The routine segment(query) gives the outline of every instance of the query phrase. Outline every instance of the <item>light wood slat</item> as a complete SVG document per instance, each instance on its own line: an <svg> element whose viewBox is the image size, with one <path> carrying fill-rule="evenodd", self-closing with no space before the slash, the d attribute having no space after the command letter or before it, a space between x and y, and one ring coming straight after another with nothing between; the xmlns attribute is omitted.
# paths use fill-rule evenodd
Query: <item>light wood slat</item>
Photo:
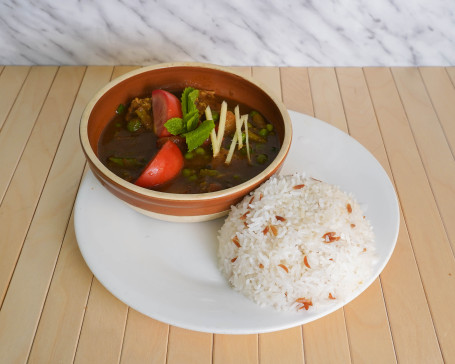
<svg viewBox="0 0 455 364"><path fill-rule="evenodd" d="M0 66L0 74L1 74L5 66Z"/></svg>
<svg viewBox="0 0 455 364"><path fill-rule="evenodd" d="M73 361L89 294L93 276L83 260L77 245L74 229L74 223L73 216L71 216L58 260L36 333L28 362L33 363L69 363Z"/></svg>
<svg viewBox="0 0 455 364"><path fill-rule="evenodd" d="M454 251L455 249L455 201L455 162L449 146L445 139L445 135L427 92L418 69L414 68L393 68L393 75L410 125L428 178L451 244ZM455 106L455 89L452 88L454 97L452 101ZM453 117L451 121L455 125Z"/></svg>
<svg viewBox="0 0 455 364"><path fill-rule="evenodd" d="M232 364L243 363L247 364L254 363L258 363L258 339L257 335L214 335L213 352L213 364Z"/></svg>
<svg viewBox="0 0 455 364"><path fill-rule="evenodd" d="M70 215L84 163L84 158L79 148L78 133L79 116L86 100L79 101L79 105L74 105L73 110L66 127L38 204L12 278L0 315L1 328L0 335L4 332L8 335L20 337L15 343L21 351L14 354L23 358L27 358L41 312L43 304ZM76 92L85 70L81 66L67 69L66 77L69 88L71 84ZM13 317L21 317L23 323L19 326L16 319L12 320ZM73 104L75 94L67 94Z"/></svg>
<svg viewBox="0 0 455 364"><path fill-rule="evenodd" d="M380 283L378 278L366 291L344 308L351 350L351 357L354 362L374 361L391 363L396 361L384 302ZM364 125L367 121L376 123L366 84L361 70L341 68L336 70L338 84L346 117L351 135L352 132L349 121L354 121L362 120ZM374 137L370 139L364 139L363 144L369 149L375 150L378 146ZM357 72L357 80L355 76L353 72Z"/></svg>
<svg viewBox="0 0 455 364"><path fill-rule="evenodd" d="M455 67L446 67L446 70L454 86L455 86Z"/></svg>
<svg viewBox="0 0 455 364"><path fill-rule="evenodd" d="M281 68L280 70L282 87L283 101L288 109L296 111L310 115L314 115L313 103L312 99L308 72L308 68Z"/></svg>
<svg viewBox="0 0 455 364"><path fill-rule="evenodd" d="M325 363L346 363L351 362L349 347L343 311L344 310L340 309L329 315L312 322L303 325L303 337L305 362L310 364Z"/></svg>
<svg viewBox="0 0 455 364"><path fill-rule="evenodd" d="M339 309L333 313L315 322L310 323L303 326L304 347L305 357L309 363L317 363L323 361L331 363L347 362L351 360L350 357L349 345L343 309ZM313 103L316 117L327 122L340 129L347 132L347 126L342 103L338 88L335 71L333 68L310 68L308 71ZM328 351L326 346L326 342L330 342L330 350Z"/></svg>
<svg viewBox="0 0 455 364"><path fill-rule="evenodd" d="M131 71L137 70L138 69L142 67L136 66L115 66L112 76L111 80L115 80L114 79L123 75Z"/></svg>
<svg viewBox="0 0 455 364"><path fill-rule="evenodd" d="M31 68L23 66L7 66L9 67L4 67L4 69L0 76L0 131L10 110L16 99L21 88Z"/></svg>
<svg viewBox="0 0 455 364"><path fill-rule="evenodd" d="M74 362L83 364L88 363L105 363L107 364L119 362L126 320L127 306L116 298L102 286L98 280L94 278L81 331Z"/></svg>
<svg viewBox="0 0 455 364"><path fill-rule="evenodd" d="M64 167L52 175L56 180L51 181L44 189L44 196L40 194L60 138L85 70L83 67L67 67L59 70L50 92L15 175L12 184L0 209L0 229L7 237L0 242L2 260L0 281L2 297L4 296L20 253L20 258L0 313L0 343L5 343L0 356L6 362L26 359L32 341L53 266L69 216L74 195L66 195L68 186L60 183L71 184L72 180L65 180ZM46 260L47 245L56 250L50 262ZM42 196L31 227L29 225L37 203ZM6 344L11 337L16 337L14 343ZM24 238L29 228L30 235L24 243ZM48 276L43 278L40 273ZM65 86L65 91L60 90ZM68 214L64 215L66 209Z"/></svg>
<svg viewBox="0 0 455 364"><path fill-rule="evenodd" d="M440 123L444 131L445 136L451 148L452 156L455 156L455 124L454 120L455 110L455 87L450 78L445 68L439 67L424 67L419 69L424 81L427 91L437 115Z"/></svg>
<svg viewBox="0 0 455 364"><path fill-rule="evenodd" d="M182 363L189 364L205 364L212 363L212 347L213 335L208 333L197 332L184 329L173 326L169 326L168 350L167 355L167 364L178 364Z"/></svg>
<svg viewBox="0 0 455 364"><path fill-rule="evenodd" d="M2 261L0 268L0 301L3 301L10 279L36 206L39 200L40 195L66 123L84 72L84 67L71 68L67 67L61 67L58 72L41 112L34 126L32 133L13 177L11 185L0 207L0 229L2 236L0 243L0 254ZM35 88L40 88L40 84L35 84Z"/></svg>
<svg viewBox="0 0 455 364"><path fill-rule="evenodd" d="M372 363L395 363L396 359L386 310L383 295L381 288L380 280L376 279L361 295L344 307L345 316L349 339L352 362L357 363L361 363L365 362Z"/></svg>
<svg viewBox="0 0 455 364"><path fill-rule="evenodd" d="M269 333L259 335L259 344L260 354L259 361L261 364L290 363L304 363L304 358L302 336L302 326L298 326L290 329Z"/></svg>
<svg viewBox="0 0 455 364"><path fill-rule="evenodd" d="M347 124L339 91L337 81L335 70L332 68L309 68L309 78L314 108L314 114L317 118L330 123L330 124L347 133L348 131Z"/></svg>
<svg viewBox="0 0 455 364"><path fill-rule="evenodd" d="M5 195L6 190L29 137L36 120L40 112L58 68L56 67L34 67L29 74L0 132L0 204Z"/></svg>
<svg viewBox="0 0 455 364"><path fill-rule="evenodd" d="M365 69L366 77L387 152L406 220L419 269L444 359L449 362L455 361L453 341L455 326L455 315L452 307L455 303L455 281L451 275L455 273L455 260L431 190L404 111L390 71L384 68Z"/></svg>
<svg viewBox="0 0 455 364"><path fill-rule="evenodd" d="M251 67L237 66L235 67L229 67L232 71L240 74L244 76L251 77L252 71Z"/></svg>
<svg viewBox="0 0 455 364"><path fill-rule="evenodd" d="M166 364L166 359L169 325L163 323L143 315L130 307L127 322L122 350L121 363L125 364L129 363L134 364L138 363L161 364Z"/></svg>
<svg viewBox="0 0 455 364"><path fill-rule="evenodd" d="M263 334L259 334L259 356L261 361L266 360L267 356L272 352L278 352L283 355L281 359L283 363L292 362L298 357L298 361L303 362L302 332L300 328L298 329L294 329L284 330L274 334L275 335ZM282 85L280 77L280 72L278 68L266 67L253 67L253 77L265 85L273 93L280 99L282 99ZM277 339L275 340L269 340L273 335ZM267 343L267 345L261 344L262 343Z"/></svg>
<svg viewBox="0 0 455 364"><path fill-rule="evenodd" d="M83 320L79 341L76 349L75 362L85 363L89 359L94 362L100 363L105 362L119 361L121 353L127 317L128 307L116 298L101 285L98 280L94 279L90 292L86 313ZM125 73L138 68L138 67L123 66L121 67L115 67L112 76L113 79Z"/></svg>
<svg viewBox="0 0 455 364"><path fill-rule="evenodd" d="M92 276L81 257L76 244L72 219L66 229L68 218L78 187L85 161L79 142L78 131L80 116L88 101L110 78L113 67L89 67L86 72L76 99L66 128L45 187L14 275L21 269L27 272L33 267L35 276L33 292L40 296L30 297L26 300L34 305L42 302L46 292L44 289L52 277L52 281L46 300L30 355L30 362L65 362L72 361L78 337ZM31 251L32 263L22 258L27 249ZM40 250L40 260L36 261L34 257L36 248ZM53 276L53 268L58 254L58 262ZM65 237L60 251L61 237L64 233ZM31 324L36 319L30 316L28 320ZM22 282L17 285L22 288L26 283ZM36 229L47 231L47 234L41 233ZM66 342L60 339L65 336Z"/></svg>
<svg viewBox="0 0 455 364"><path fill-rule="evenodd" d="M385 299L397 357L410 362L417 362L424 358L429 361L433 358L437 359L440 355L438 344L416 263L403 217L400 212L400 230L395 250L392 257L381 276L382 287ZM354 68L337 69L338 80L351 135L369 149L387 172L393 182L393 179L367 86L362 70ZM370 332L360 332L356 335L365 336L366 341L371 340L373 345L366 354L379 360L390 357L386 362L392 362L392 354L388 345L386 328L381 325L375 325ZM346 316L352 310L370 309L373 313L380 310L377 306L373 308L370 302L364 302L368 296L369 290L345 308ZM349 331L352 344L353 358L356 357L356 340L351 338L355 334L350 326ZM381 342L376 342L376 337L382 337Z"/></svg>
<svg viewBox="0 0 455 364"><path fill-rule="evenodd" d="M253 78L263 84L272 94L274 96L280 100L282 100L281 87L281 82L279 69L274 67L252 67L252 74Z"/></svg>

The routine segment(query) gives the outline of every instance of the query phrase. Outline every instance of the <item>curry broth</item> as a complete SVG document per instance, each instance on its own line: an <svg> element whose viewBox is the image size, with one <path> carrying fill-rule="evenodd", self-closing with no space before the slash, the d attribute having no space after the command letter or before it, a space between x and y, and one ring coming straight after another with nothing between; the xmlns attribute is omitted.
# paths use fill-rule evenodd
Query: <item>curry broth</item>
<svg viewBox="0 0 455 364"><path fill-rule="evenodd" d="M280 148L279 139L274 130L269 130L267 136L262 136L262 142L255 142L250 138L251 163L248 161L245 145L240 151L237 146L230 165L224 163L229 148L232 140L232 136L224 135L220 156L214 158L209 140L190 154L183 152L185 156L183 169L176 178L169 182L152 188L153 190L174 193L198 193L211 192L232 187L247 181L261 172L274 160ZM132 132L127 129L126 113L116 114L106 127L101 136L98 146L98 156L104 165L118 176L132 183L139 177L147 164L151 161L158 151L158 139L153 131L144 129ZM251 108L235 101L223 98L220 103L224 100L228 103L228 110L233 111L234 107L239 105L241 115L252 112ZM248 116L252 134L260 131L254 127L251 115ZM179 99L182 93L174 93ZM270 121L264 120L270 125Z"/></svg>

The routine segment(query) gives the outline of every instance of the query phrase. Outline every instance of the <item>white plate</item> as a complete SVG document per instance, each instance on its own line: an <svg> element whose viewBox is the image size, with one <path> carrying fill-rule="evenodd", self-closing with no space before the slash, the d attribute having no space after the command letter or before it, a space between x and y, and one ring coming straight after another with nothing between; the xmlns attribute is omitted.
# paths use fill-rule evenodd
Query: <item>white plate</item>
<svg viewBox="0 0 455 364"><path fill-rule="evenodd" d="M218 270L216 257L217 243L217 232L225 219L199 223L170 223L144 216L127 206L104 189L90 172L85 176L78 193L75 209L75 231L81 252L89 267L100 282L121 301L146 315L169 324L193 330L216 333L241 334L268 332L300 325L329 314L353 299L369 286L386 265L394 249L399 229L399 213L396 195L388 176L373 156L353 138L326 123L305 115L290 111L293 124L293 142L287 159L281 173L288 174L298 171L303 171L314 177L339 186L345 191L352 192L363 207L374 228L379 258L371 278L358 292L347 300L324 309L287 313L277 312L270 308L262 308L230 288Z"/></svg>

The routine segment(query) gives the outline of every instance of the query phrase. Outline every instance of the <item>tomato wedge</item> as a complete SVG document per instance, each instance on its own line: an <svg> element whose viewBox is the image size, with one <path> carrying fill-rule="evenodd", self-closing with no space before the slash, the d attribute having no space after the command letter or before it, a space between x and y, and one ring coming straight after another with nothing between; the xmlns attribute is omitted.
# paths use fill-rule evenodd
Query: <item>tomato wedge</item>
<svg viewBox="0 0 455 364"><path fill-rule="evenodd" d="M170 136L171 135L163 125L170 119L176 117L182 118L182 113L180 100L176 96L171 93L160 89L152 91L152 102L154 123L155 133L158 137Z"/></svg>
<svg viewBox="0 0 455 364"><path fill-rule="evenodd" d="M178 146L171 141L167 141L147 166L135 183L136 185L147 188L155 186L168 182L178 175L183 167L184 161L183 156Z"/></svg>

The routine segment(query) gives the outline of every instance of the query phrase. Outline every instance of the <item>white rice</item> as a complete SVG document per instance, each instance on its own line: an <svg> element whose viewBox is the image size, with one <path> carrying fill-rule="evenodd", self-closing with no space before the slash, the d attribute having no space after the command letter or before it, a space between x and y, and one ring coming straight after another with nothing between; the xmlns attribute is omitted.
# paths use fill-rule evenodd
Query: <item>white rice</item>
<svg viewBox="0 0 455 364"><path fill-rule="evenodd" d="M219 242L218 254L220 270L235 289L262 306L271 306L278 310L293 311L303 308L313 309L346 300L371 277L373 267L376 262L374 235L370 224L353 196L341 191L338 187L306 177L302 173L293 175L273 177L232 208L218 236ZM333 233L332 242L328 242L330 236L325 233ZM312 306L304 307L304 302L311 302ZM277 235L274 235L271 225L275 227ZM310 269L305 265L305 255ZM300 188L293 188L300 185L305 186ZM268 231L264 231L268 225Z"/></svg>

